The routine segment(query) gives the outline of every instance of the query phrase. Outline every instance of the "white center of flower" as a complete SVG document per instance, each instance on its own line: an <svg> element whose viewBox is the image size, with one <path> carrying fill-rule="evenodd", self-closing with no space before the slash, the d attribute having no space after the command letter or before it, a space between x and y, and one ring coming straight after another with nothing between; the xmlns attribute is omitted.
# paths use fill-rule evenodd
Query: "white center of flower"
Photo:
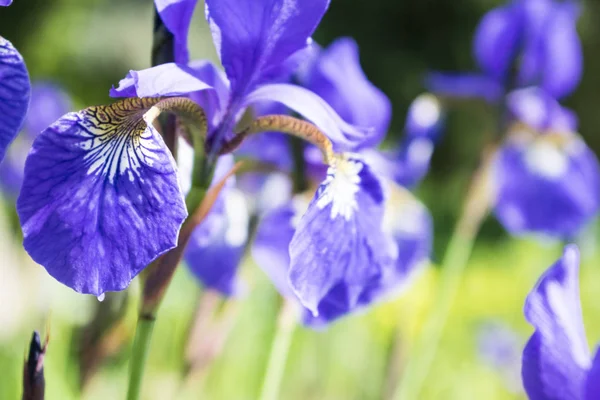
<svg viewBox="0 0 600 400"><path fill-rule="evenodd" d="M229 189L229 190L224 199L225 211L227 218L227 227L225 233L225 241L232 247L238 247L245 244L248 234L249 216L245 198L242 192L236 189Z"/></svg>
<svg viewBox="0 0 600 400"><path fill-rule="evenodd" d="M528 93L522 97L520 106L522 111L523 115L525 115L528 121L531 121L534 125L538 126L543 124L547 114L546 106L543 100L538 96L532 93ZM522 89L526 91L530 89Z"/></svg>
<svg viewBox="0 0 600 400"><path fill-rule="evenodd" d="M441 108L440 103L436 97L430 94L422 94L414 100L410 108L410 112L416 124L425 128L429 128L435 125L439 121L441 114Z"/></svg>
<svg viewBox="0 0 600 400"><path fill-rule="evenodd" d="M329 168L327 177L323 183L324 189L316 203L318 208L322 209L331 204L331 219L335 219L339 214L348 221L353 215L354 211L358 209L358 205L355 196L359 189L359 185L361 181L359 174L363 167L363 163L357 160L339 159L336 165Z"/></svg>
<svg viewBox="0 0 600 400"><path fill-rule="evenodd" d="M525 164L530 171L542 177L553 180L561 178L567 172L569 165L569 159L563 152L554 145L550 143L540 141L534 144L525 152Z"/></svg>

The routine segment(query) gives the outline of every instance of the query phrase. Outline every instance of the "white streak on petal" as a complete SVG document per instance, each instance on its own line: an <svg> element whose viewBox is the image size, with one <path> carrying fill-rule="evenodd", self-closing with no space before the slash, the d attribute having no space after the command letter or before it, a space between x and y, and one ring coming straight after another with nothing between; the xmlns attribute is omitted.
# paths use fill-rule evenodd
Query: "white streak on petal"
<svg viewBox="0 0 600 400"><path fill-rule="evenodd" d="M542 177L553 180L561 178L567 172L569 165L569 159L563 152L554 145L550 143L539 141L532 145L532 147L525 152L525 162L530 171Z"/></svg>
<svg viewBox="0 0 600 400"><path fill-rule="evenodd" d="M323 183L324 190L317 202L317 208L322 209L331 204L331 219L335 219L339 214L347 220L350 220L354 213L358 208L358 204L355 197L358 191L361 180L359 174L363 167L362 162L344 159L340 159L335 166L329 167L326 179Z"/></svg>

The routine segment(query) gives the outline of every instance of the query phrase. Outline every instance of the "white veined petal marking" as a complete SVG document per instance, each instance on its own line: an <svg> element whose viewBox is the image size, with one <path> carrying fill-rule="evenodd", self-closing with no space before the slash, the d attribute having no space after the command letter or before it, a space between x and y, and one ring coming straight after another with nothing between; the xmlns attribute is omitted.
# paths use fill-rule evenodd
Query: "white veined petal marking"
<svg viewBox="0 0 600 400"><path fill-rule="evenodd" d="M341 216L349 221L358 208L358 204L356 200L356 194L359 190L361 179L359 175L363 167L363 163L357 160L340 158L335 165L329 167L326 178L322 185L323 190L318 199L316 205L320 210L331 204L331 220Z"/></svg>
<svg viewBox="0 0 600 400"><path fill-rule="evenodd" d="M106 106L89 107L81 112L83 114L81 136L85 139L80 145L87 153L84 158L85 164L88 169L88 174L100 174L106 176L112 185L117 176L127 174L130 181L140 178L140 169L143 164L152 167L154 160L159 159L155 152L159 148L159 144L152 138L153 134L143 119L143 114L161 99L146 98L144 99L128 99Z"/></svg>

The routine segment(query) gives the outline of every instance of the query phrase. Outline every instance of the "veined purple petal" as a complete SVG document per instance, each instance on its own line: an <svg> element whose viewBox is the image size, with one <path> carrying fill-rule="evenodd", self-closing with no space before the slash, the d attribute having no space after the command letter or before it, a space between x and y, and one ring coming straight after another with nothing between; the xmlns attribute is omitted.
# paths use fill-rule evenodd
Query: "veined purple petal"
<svg viewBox="0 0 600 400"><path fill-rule="evenodd" d="M34 139L43 130L71 109L71 102L69 96L59 87L53 83L45 82L34 83L31 88L31 97L27 115L24 126L23 132L13 143L9 148L4 159L0 164L0 184L3 192L15 199L18 195L22 184L24 172L25 160Z"/></svg>
<svg viewBox="0 0 600 400"><path fill-rule="evenodd" d="M276 102L281 103L313 123L325 133L333 143L336 150L349 150L361 147L372 138L377 135L375 131L366 127L354 127L343 120L327 102L309 90L295 85L287 84L270 84L262 85L246 97L246 104L265 102Z"/></svg>
<svg viewBox="0 0 600 400"><path fill-rule="evenodd" d="M594 400L600 398L600 351L597 350L590 369L587 376L585 388L585 393L584 400Z"/></svg>
<svg viewBox="0 0 600 400"><path fill-rule="evenodd" d="M579 4L573 1L568 1L564 3L555 2L554 10L547 24L543 43L544 59L542 66L543 71L540 86L556 98L561 98L571 93L578 85L581 79L583 67L582 45L577 32L576 25L579 14Z"/></svg>
<svg viewBox="0 0 600 400"><path fill-rule="evenodd" d="M187 215L184 200L177 179L176 166L159 133L142 119L144 112L156 101L129 99L107 106L93 107L64 116L38 136L27 159L23 187L17 202L17 208L23 231L25 248L32 258L43 266L57 280L79 292L98 296L107 291L123 290L137 274L158 256L176 245L180 226Z"/></svg>
<svg viewBox="0 0 600 400"><path fill-rule="evenodd" d="M508 94L506 102L508 108L513 118L528 125L534 129L541 132L552 130L574 132L577 130L578 121L576 115L571 111L561 106L554 98L541 89L536 87L528 87L530 88L518 89Z"/></svg>
<svg viewBox="0 0 600 400"><path fill-rule="evenodd" d="M499 101L503 95L503 88L500 83L483 75L471 74L455 74L434 72L427 75L425 85L428 90L438 95L459 98L481 98L491 103Z"/></svg>
<svg viewBox="0 0 600 400"><path fill-rule="evenodd" d="M245 94L253 90L257 84L263 82L291 55L307 46L308 41L329 5L330 0L206 0L206 17L211 29L214 42L228 77L231 82L232 92L236 98L243 98Z"/></svg>
<svg viewBox="0 0 600 400"><path fill-rule="evenodd" d="M30 95L30 87L29 76L23 59L19 53L10 42L0 36L0 162L4 158L7 148L17 135L23 123L27 111Z"/></svg>
<svg viewBox="0 0 600 400"><path fill-rule="evenodd" d="M197 1L198 0L155 0L155 6L163 22L167 28L174 36L174 62L184 64L189 61L189 55L187 43L189 28Z"/></svg>
<svg viewBox="0 0 600 400"><path fill-rule="evenodd" d="M350 308L355 307L361 294L366 286L376 283L381 276L385 263L391 262L389 254L381 249L388 249L389 239L382 231L383 205L384 200L381 185L365 163L355 157L339 160L336 166L330 168L326 179L319 188L306 213L301 218L290 245L290 255L291 263L289 276L292 287L302 304L317 317L320 304L330 291L339 285L343 286L345 304Z"/></svg>
<svg viewBox="0 0 600 400"><path fill-rule="evenodd" d="M511 64L517 55L517 46L519 45L521 30L521 19L520 6L515 3L511 3L504 6L499 7L488 12L482 19L475 34L474 43L474 55L481 69L488 75L501 82L506 80Z"/></svg>
<svg viewBox="0 0 600 400"><path fill-rule="evenodd" d="M525 317L535 327L535 332L527 344L523 352L522 376L524 385L529 398L533 400L568 399L579 399L583 398L586 373L591 364L583 324L579 295L578 273L579 265L579 252L575 245L565 247L563 257L545 272L527 298L524 309Z"/></svg>
<svg viewBox="0 0 600 400"><path fill-rule="evenodd" d="M383 139L388 130L391 117L391 103L387 96L367 79L360 65L358 46L352 38L340 38L335 41L326 49L320 53L302 85L317 94L333 108L344 121L356 126L373 128L373 133L361 145L367 147L376 145Z"/></svg>
<svg viewBox="0 0 600 400"><path fill-rule="evenodd" d="M247 239L249 218L243 194L234 188L225 188L221 193L217 201L206 218L194 231L185 252L185 261L194 275L201 281L204 286L218 291L227 296L233 295L239 292L239 284L236 277L238 267L243 255Z"/></svg>
<svg viewBox="0 0 600 400"><path fill-rule="evenodd" d="M131 70L124 79L120 80L118 88L111 88L110 93L110 97L138 97L143 98L148 97L177 96L205 90L216 90L211 86L203 81L200 77L202 70L195 67L172 63L168 63L138 71Z"/></svg>
<svg viewBox="0 0 600 400"><path fill-rule="evenodd" d="M297 210L292 203L290 203L272 210L262 217L257 229L254 241L252 245L252 255L258 266L265 272L281 295L293 299L294 295L288 279L290 264L289 246L295 231L295 223L298 219Z"/></svg>
<svg viewBox="0 0 600 400"><path fill-rule="evenodd" d="M562 145L555 144L548 138L541 136L534 140L520 140L516 138L504 145L498 153L494 170L494 182L496 193L495 215L509 232L516 235L535 233L558 238L571 238L588 222L596 215L600 201L600 168L593 152L575 135L568 135Z"/></svg>

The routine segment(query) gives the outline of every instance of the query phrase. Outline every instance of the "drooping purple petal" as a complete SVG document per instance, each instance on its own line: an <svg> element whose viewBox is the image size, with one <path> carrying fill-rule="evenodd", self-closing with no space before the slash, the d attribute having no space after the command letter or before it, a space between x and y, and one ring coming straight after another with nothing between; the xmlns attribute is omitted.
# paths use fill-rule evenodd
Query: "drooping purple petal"
<svg viewBox="0 0 600 400"><path fill-rule="evenodd" d="M211 29L216 48L231 84L235 98L241 98L258 84L265 81L291 55L307 46L308 41L329 5L329 0L247 0L243 1L231 0L206 0L206 17Z"/></svg>
<svg viewBox="0 0 600 400"><path fill-rule="evenodd" d="M565 247L563 257L545 272L527 298L524 309L525 317L536 329L523 351L522 375L525 388L530 399L535 400L568 399L579 399L583 398L586 373L591 363L585 335L579 297L578 271L579 267L579 253L575 245Z"/></svg>
<svg viewBox="0 0 600 400"><path fill-rule="evenodd" d="M562 143L553 142L552 138L541 136L533 140L517 135L502 147L497 156L494 169L494 182L496 193L495 215L510 233L517 235L535 233L558 238L570 238L577 234L597 213L600 201L600 168L593 152L575 135L566 135Z"/></svg>
<svg viewBox="0 0 600 400"><path fill-rule="evenodd" d="M55 84L47 82L33 84L31 90L31 97L26 119L25 120L23 132L8 149L5 159L0 164L0 185L3 192L7 194L12 198L16 199L19 193L23 179L25 162L28 153L33 141L38 134L71 109L71 102L69 96L59 87Z"/></svg>
<svg viewBox="0 0 600 400"><path fill-rule="evenodd" d="M189 61L188 40L188 34L189 28L197 1L198 0L155 0L155 6L164 24L174 37L174 62L184 64Z"/></svg>
<svg viewBox="0 0 600 400"><path fill-rule="evenodd" d="M391 116L391 102L385 94L368 80L363 71L360 64L358 46L352 38L339 38L317 56L310 71L301 84L321 97L334 109L343 120L355 126L366 127L373 129L373 134L361 144L366 147L377 145L385 136L389 127Z"/></svg>
<svg viewBox="0 0 600 400"><path fill-rule="evenodd" d="M564 3L555 2L554 11L546 26L543 48L544 55L542 79L539 85L556 98L561 98L571 93L578 85L581 79L583 67L582 45L577 32L576 25L580 10L580 5L574 1L568 1Z"/></svg>
<svg viewBox="0 0 600 400"><path fill-rule="evenodd" d="M234 187L235 178L231 177L227 181L217 200L206 218L194 231L185 251L185 261L194 275L204 286L218 291L227 296L234 295L239 291L240 285L236 276L238 267L244 253L248 233L249 215L244 195ZM219 182L231 169L234 163L233 156L227 155L219 158L213 178L213 183Z"/></svg>
<svg viewBox="0 0 600 400"><path fill-rule="evenodd" d="M516 90L508 94L506 102L508 108L513 118L528 125L537 131L544 132L548 130L575 132L578 124L577 117L574 112L563 107L551 96L541 89L536 87L527 88Z"/></svg>
<svg viewBox="0 0 600 400"><path fill-rule="evenodd" d="M4 158L7 148L17 135L22 125L27 112L30 95L30 87L29 76L23 59L19 53L10 42L0 36L0 162Z"/></svg>
<svg viewBox="0 0 600 400"><path fill-rule="evenodd" d="M326 101L307 89L292 84L269 84L262 85L246 97L246 104L265 102L278 102L301 115L313 123L325 133L333 143L335 149L339 151L360 148L366 142L371 141L373 137L377 135L375 131L366 127L355 127L344 121Z"/></svg>
<svg viewBox="0 0 600 400"><path fill-rule="evenodd" d="M118 88L111 88L110 93L110 97L138 97L143 98L148 97L177 96L205 90L216 90L200 78L205 64L199 65L188 66L180 64L168 63L138 71L131 70L124 79L120 80Z"/></svg>
<svg viewBox="0 0 600 400"><path fill-rule="evenodd" d="M387 251L390 239L382 232L383 203L384 199L381 185L365 163L355 157L338 161L337 165L329 169L327 178L321 185L306 212L301 218L290 245L290 282L295 293L305 307L317 317L321 302L333 288L343 284L344 299L349 308L355 307L361 294L366 286L376 283L381 276L384 264L391 262L390 255Z"/></svg>
<svg viewBox="0 0 600 400"><path fill-rule="evenodd" d="M517 48L519 44L521 31L521 16L519 4L514 3L509 4L496 8L488 12L481 20L475 34L474 43L474 55L481 69L488 75L500 82L506 81L508 77L509 69L517 54Z"/></svg>
<svg viewBox="0 0 600 400"><path fill-rule="evenodd" d="M504 89L500 83L483 75L471 74L455 74L434 72L428 74L425 81L425 85L428 90L438 95L456 98L481 98L491 103L495 103L501 99Z"/></svg>
<svg viewBox="0 0 600 400"><path fill-rule="evenodd" d="M128 99L109 106L93 107L64 116L38 136L27 159L23 187L17 202L17 208L23 231L25 248L32 258L44 267L57 280L79 292L98 296L107 291L123 290L137 274L158 256L176 245L180 226L187 215L182 193L177 181L176 166L158 132L143 120L142 115L155 101Z"/></svg>
<svg viewBox="0 0 600 400"><path fill-rule="evenodd" d="M586 379L584 400L594 400L600 398L600 351L597 350L590 369Z"/></svg>
<svg viewBox="0 0 600 400"><path fill-rule="evenodd" d="M293 299L294 295L288 279L290 264L289 246L295 231L295 222L298 218L296 209L292 203L290 203L272 210L263 216L257 228L256 234L252 246L252 256L259 267L265 272L281 295Z"/></svg>

